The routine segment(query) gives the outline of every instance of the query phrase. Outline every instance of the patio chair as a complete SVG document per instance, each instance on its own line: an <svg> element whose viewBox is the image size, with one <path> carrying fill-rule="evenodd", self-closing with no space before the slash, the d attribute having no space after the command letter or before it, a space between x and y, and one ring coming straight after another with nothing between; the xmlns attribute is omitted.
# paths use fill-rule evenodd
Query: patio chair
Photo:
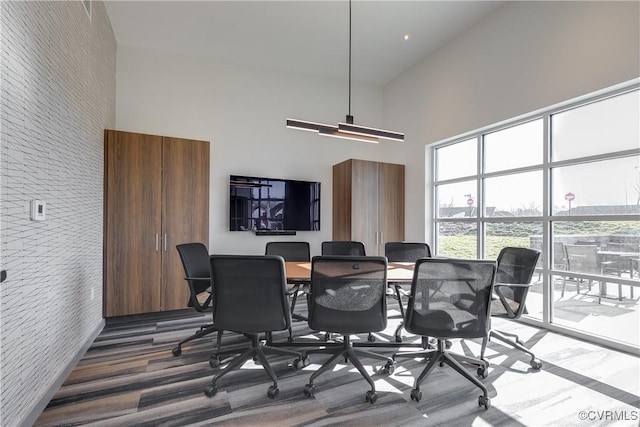
<svg viewBox="0 0 640 427"><path fill-rule="evenodd" d="M597 245L574 245L564 244L565 256L567 263L567 270L573 272L587 274L604 275L606 269L612 266L613 262L609 261L604 261L599 258ZM600 303L602 297L605 293L607 283L603 280L599 280L600 284L600 290L598 293L598 303ZM580 294L580 287L581 277L575 279L577 293ZM564 275L561 296L564 296L565 287L566 287L567 276ZM622 285L618 283L618 299L622 300ZM591 289L592 279L588 279L589 292Z"/></svg>

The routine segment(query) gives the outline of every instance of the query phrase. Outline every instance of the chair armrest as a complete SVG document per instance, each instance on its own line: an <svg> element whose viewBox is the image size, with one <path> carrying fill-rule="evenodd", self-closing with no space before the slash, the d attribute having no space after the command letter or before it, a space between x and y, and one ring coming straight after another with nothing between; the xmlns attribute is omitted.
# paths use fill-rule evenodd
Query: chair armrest
<svg viewBox="0 0 640 427"><path fill-rule="evenodd" d="M528 288L534 285L532 283L526 284L506 283L495 283L494 285L494 289L501 286L513 288Z"/></svg>
<svg viewBox="0 0 640 427"><path fill-rule="evenodd" d="M211 278L209 277L186 277L183 279L187 280L200 281L211 281Z"/></svg>

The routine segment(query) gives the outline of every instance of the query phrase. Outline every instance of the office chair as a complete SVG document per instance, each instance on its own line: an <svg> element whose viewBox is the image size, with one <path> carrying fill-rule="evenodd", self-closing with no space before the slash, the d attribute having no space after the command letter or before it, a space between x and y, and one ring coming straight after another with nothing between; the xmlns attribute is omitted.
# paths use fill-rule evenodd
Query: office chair
<svg viewBox="0 0 640 427"><path fill-rule="evenodd" d="M281 256L256 256L212 255L210 259L211 272L214 278L213 287L215 323L218 328L243 334L251 338L251 347L235 358L212 378L211 384L205 389L205 396L212 397L217 393L217 381L252 357L258 360L273 382L267 392L268 397L275 398L279 393L277 378L266 357L265 352L301 357L300 352L264 345L259 342L259 334L288 330L292 324L286 290L286 280L284 260Z"/></svg>
<svg viewBox="0 0 640 427"><path fill-rule="evenodd" d="M207 248L201 243L186 243L175 246L178 252L185 272L185 279L189 287L189 298L187 306L195 308L199 312L212 312L211 278L210 274L209 255ZM182 346L189 341L199 338L214 332L219 332L219 336L223 332L218 330L214 324L208 324L200 327L199 331L185 339L179 342L172 352L174 356L179 356L182 352ZM198 297L207 298L201 303Z"/></svg>
<svg viewBox="0 0 640 427"><path fill-rule="evenodd" d="M419 386L437 365L447 364L483 391L477 403L487 409L491 406L487 388L459 362L465 362L486 368L486 362L450 352L445 347L445 338L485 338L489 332L489 323L491 295L495 277L496 265L495 261L422 258L417 261L407 308L405 328L408 332L419 335L437 337L437 349L418 352L398 353L393 355L394 360L398 357L425 357L429 362L417 378L410 394L412 400L420 401L423 396Z"/></svg>
<svg viewBox="0 0 640 427"><path fill-rule="evenodd" d="M324 348L310 350L305 353L305 359L312 353L334 353L316 372L311 375L309 382L304 388L305 395L313 398L315 391L314 380L333 366L338 359L343 358L353 364L371 387L365 397L367 402L374 403L377 399L374 382L364 368L358 356L367 357L387 361L383 369L386 373L393 374L394 364L393 359L371 352L353 347L350 335L384 330L387 324L386 311L387 262L385 257L322 256L313 258L312 263L310 294L308 294L309 326L312 330L321 330L344 335L342 343ZM299 364L297 359L294 365Z"/></svg>
<svg viewBox="0 0 640 427"><path fill-rule="evenodd" d="M431 251L429 245L426 243L402 242L385 242L385 252L388 262L408 262L415 263L419 258L431 258ZM403 289L400 283L393 283L395 291L395 296L398 302L402 319L395 331L395 341L401 344L402 340L401 332L404 326L405 312L402 300Z"/></svg>
<svg viewBox="0 0 640 427"><path fill-rule="evenodd" d="M321 247L321 255L333 255L356 256L366 256L364 243L360 241L323 241Z"/></svg>
<svg viewBox="0 0 640 427"><path fill-rule="evenodd" d="M321 243L321 255L326 256L366 256L364 243L360 241L326 241ZM375 337L369 332L368 337L368 342L375 342ZM332 338L331 333L326 333L325 337L325 341L330 341Z"/></svg>
<svg viewBox="0 0 640 427"><path fill-rule="evenodd" d="M310 253L310 246L308 242L284 241L273 241L271 242L267 242L265 248L265 255L278 255L283 257L286 262L310 262L311 258ZM306 322L307 318L294 312L297 299L302 287L309 283L306 281L294 281L289 283L293 287L287 292L291 297L291 306L290 311L294 320L302 320Z"/></svg>
<svg viewBox="0 0 640 427"><path fill-rule="evenodd" d="M492 301L491 316L515 320L519 319L526 309L525 304L534 270L540 256L540 251L534 249L517 247L504 247L497 257L497 269L496 282L494 286L494 293L499 298ZM484 359L487 341L495 338L530 355L531 359L529 363L533 369L540 369L542 364L535 356L519 339L517 335L490 329L488 337L483 340L480 359ZM487 373L479 369L478 374L484 377ZM512 336L514 340L507 338Z"/></svg>

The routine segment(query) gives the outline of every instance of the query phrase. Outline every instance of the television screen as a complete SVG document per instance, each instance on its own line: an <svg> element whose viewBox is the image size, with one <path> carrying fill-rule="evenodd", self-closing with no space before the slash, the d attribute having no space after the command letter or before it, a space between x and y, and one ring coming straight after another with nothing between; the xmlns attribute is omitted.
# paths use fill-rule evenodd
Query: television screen
<svg viewBox="0 0 640 427"><path fill-rule="evenodd" d="M320 182L315 182L230 175L230 231L320 231Z"/></svg>

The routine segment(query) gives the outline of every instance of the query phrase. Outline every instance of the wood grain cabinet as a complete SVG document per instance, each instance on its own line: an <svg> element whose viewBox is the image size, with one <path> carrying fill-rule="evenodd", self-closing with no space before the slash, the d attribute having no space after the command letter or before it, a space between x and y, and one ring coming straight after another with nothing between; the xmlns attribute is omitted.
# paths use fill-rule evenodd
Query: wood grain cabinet
<svg viewBox="0 0 640 427"><path fill-rule="evenodd" d="M333 240L359 240L364 242L367 255L384 255L384 244L388 241L404 241L404 218L405 180L404 165L350 159L333 166Z"/></svg>
<svg viewBox="0 0 640 427"><path fill-rule="evenodd" d="M108 317L179 309L185 308L189 294L184 281L184 271L175 245L186 242L208 242L209 202L209 142L109 130L105 130L105 187L104 316Z"/></svg>

